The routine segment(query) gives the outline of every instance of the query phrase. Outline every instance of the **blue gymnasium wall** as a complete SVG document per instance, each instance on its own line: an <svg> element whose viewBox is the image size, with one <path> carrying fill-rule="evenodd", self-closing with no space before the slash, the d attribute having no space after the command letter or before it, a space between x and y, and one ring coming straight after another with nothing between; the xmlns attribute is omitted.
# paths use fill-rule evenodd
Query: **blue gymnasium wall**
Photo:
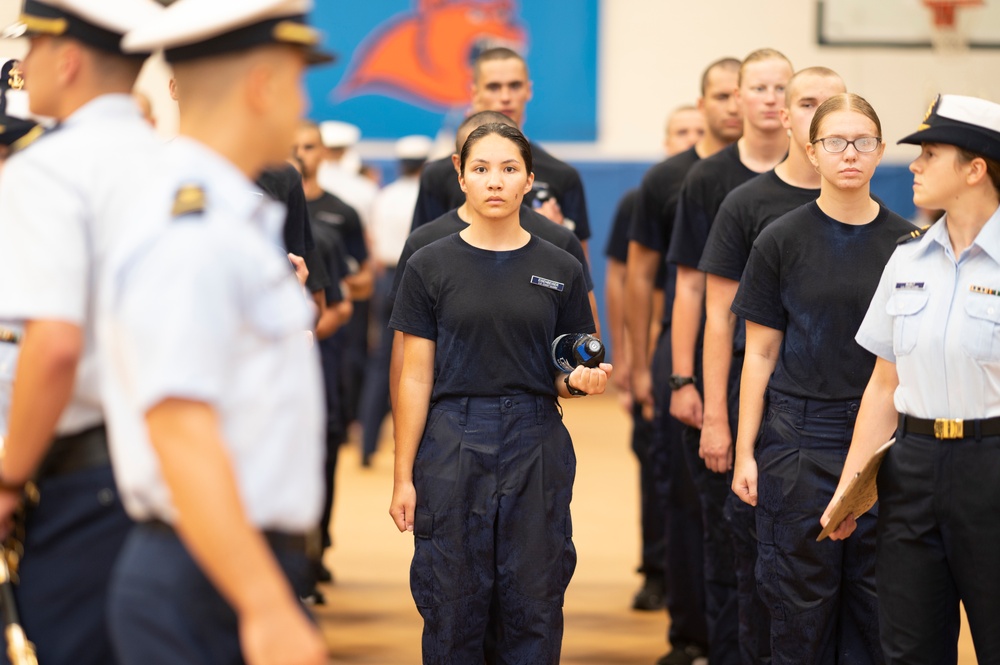
<svg viewBox="0 0 1000 665"><path fill-rule="evenodd" d="M605 267L604 250L611 228L614 213L621 196L629 189L637 186L652 162L606 162L588 161L572 163L580 173L585 186L592 236L589 242L591 265L602 329L607 329L606 307L604 299ZM893 211L908 219L912 219L916 213L912 200L912 177L906 165L883 163L877 170L872 182L872 191ZM371 160L380 167L387 183L395 178L396 166L394 162Z"/></svg>
<svg viewBox="0 0 1000 665"><path fill-rule="evenodd" d="M409 134L435 135L442 126L453 129L466 114L471 83L471 63L478 51L490 46L509 45L525 56L533 80L545 82L545 94L532 99L524 130L540 141L594 141L597 137L597 47L599 27L599 0L574 0L571 12L566 3L523 0L385 0L369 3L353 3L348 10L343 2L317 1L310 20L327 35L326 46L342 56L330 66L313 68L306 76L312 104L311 117L318 120L335 119L359 125L366 140L396 138Z"/></svg>

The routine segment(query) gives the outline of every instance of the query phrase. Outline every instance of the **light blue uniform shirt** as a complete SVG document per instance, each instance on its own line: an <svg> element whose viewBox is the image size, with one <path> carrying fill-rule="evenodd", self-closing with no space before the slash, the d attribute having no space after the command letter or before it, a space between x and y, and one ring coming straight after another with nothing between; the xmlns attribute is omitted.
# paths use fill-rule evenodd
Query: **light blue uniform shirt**
<svg viewBox="0 0 1000 665"><path fill-rule="evenodd" d="M979 419L1000 416L1000 212L998 208L969 247L955 258L947 230L947 217L937 222L919 239L899 246L887 264L878 288L856 338L859 344L880 357L895 363L899 381L894 397L895 408L902 414L925 419L946 418Z"/></svg>
<svg viewBox="0 0 1000 665"><path fill-rule="evenodd" d="M19 346L15 341L0 341L0 442L6 437L8 430L8 422L12 387L18 354ZM19 336L23 331L22 326L17 324L0 320L0 328Z"/></svg>
<svg viewBox="0 0 1000 665"><path fill-rule="evenodd" d="M174 521L175 512L145 426L144 413L169 397L208 403L218 416L245 511L255 527L301 533L317 526L323 497L323 390L318 356L306 331L312 327L313 311L279 240L285 207L267 199L230 163L198 142L181 136L166 147L167 161L160 176L144 196L146 209L156 216L150 231L128 238L111 258L109 271L102 277L99 338L113 465L125 507L133 519ZM178 216L171 213L177 191L184 185L196 185L204 194L204 211Z"/></svg>
<svg viewBox="0 0 1000 665"><path fill-rule="evenodd" d="M151 175L155 156L163 147L150 126L142 118L133 99L124 93L100 96L81 107L55 129L12 157L5 165L0 183L0 265L4 268L0 297L0 319L17 321L36 320L64 321L80 326L84 334L84 346L77 370L72 396L57 425L57 434L73 434L103 421L96 357L93 308L96 275L108 252L128 226L143 223L142 216L128 218L124 213L132 207L134 195Z"/></svg>

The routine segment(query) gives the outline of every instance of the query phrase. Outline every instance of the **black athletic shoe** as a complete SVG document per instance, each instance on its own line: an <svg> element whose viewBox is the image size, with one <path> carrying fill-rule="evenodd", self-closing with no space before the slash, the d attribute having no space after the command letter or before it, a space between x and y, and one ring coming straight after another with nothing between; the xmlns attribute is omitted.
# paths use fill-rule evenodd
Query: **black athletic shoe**
<svg viewBox="0 0 1000 665"><path fill-rule="evenodd" d="M321 563L316 566L316 578L319 583L333 583L333 577L332 572L323 564Z"/></svg>
<svg viewBox="0 0 1000 665"><path fill-rule="evenodd" d="M705 650L695 645L677 646L657 661L655 665L708 665L707 654Z"/></svg>
<svg viewBox="0 0 1000 665"><path fill-rule="evenodd" d="M636 594L633 601L632 609L640 611L656 611L665 608L665 596L664 581L662 577L656 576L647 576L642 587Z"/></svg>

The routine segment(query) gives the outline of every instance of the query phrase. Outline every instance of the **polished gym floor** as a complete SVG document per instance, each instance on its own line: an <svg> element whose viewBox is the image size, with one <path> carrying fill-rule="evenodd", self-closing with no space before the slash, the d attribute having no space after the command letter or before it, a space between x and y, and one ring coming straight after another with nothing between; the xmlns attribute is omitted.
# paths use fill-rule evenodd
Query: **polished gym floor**
<svg viewBox="0 0 1000 665"><path fill-rule="evenodd" d="M574 539L578 552L578 566L566 598L562 665L652 665L666 650L665 635L668 618L665 612L638 612L630 610L631 598L643 580L635 571L639 556L637 464L629 446L629 420L613 395L569 401L565 406L565 420L576 445L578 468L573 501ZM391 425L386 425L382 442L370 468L361 468L357 445L353 441L341 449L333 530L334 547L325 560L335 575L335 584L322 586L327 605L314 608L325 634L333 663L377 665L406 665L420 663L420 638L422 622L413 605L408 586L409 563L412 553L412 536L398 533L388 514L392 485ZM976 664L967 627L963 626L959 664Z"/></svg>

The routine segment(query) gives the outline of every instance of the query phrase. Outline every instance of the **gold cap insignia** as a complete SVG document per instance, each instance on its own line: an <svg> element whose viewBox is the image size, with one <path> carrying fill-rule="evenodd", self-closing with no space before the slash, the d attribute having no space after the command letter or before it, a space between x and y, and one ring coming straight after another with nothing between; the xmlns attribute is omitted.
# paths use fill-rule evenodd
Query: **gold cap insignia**
<svg viewBox="0 0 1000 665"><path fill-rule="evenodd" d="M19 21L28 32L36 34L53 35L61 35L65 33L69 26L68 22L66 18L51 18L31 15L29 14L21 14Z"/></svg>
<svg viewBox="0 0 1000 665"><path fill-rule="evenodd" d="M936 109L941 100L941 96L939 94L935 99L929 106L921 124L918 127L918 131L922 131L930 128L930 126L927 122Z"/></svg>
<svg viewBox="0 0 1000 665"><path fill-rule="evenodd" d="M10 89L18 90L23 89L24 85L23 73L19 66L15 66L10 69L7 83Z"/></svg>
<svg viewBox="0 0 1000 665"><path fill-rule="evenodd" d="M314 46L320 42L320 33L308 25L292 21L281 21L273 27L272 34L276 41L283 43L293 44L307 46Z"/></svg>

